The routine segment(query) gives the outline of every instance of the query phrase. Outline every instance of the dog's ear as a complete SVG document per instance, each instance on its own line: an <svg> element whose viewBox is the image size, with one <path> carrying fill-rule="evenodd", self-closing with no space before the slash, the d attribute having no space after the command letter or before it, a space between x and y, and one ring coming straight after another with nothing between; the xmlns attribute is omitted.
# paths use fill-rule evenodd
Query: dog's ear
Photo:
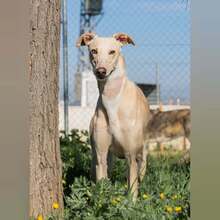
<svg viewBox="0 0 220 220"><path fill-rule="evenodd" d="M124 33L117 33L112 36L123 45L130 44L135 45L135 44L132 38L128 35Z"/></svg>
<svg viewBox="0 0 220 220"><path fill-rule="evenodd" d="M78 38L78 39L76 43L76 47L85 46L87 46L89 43L90 42L93 40L96 35L97 34L88 32L83 34Z"/></svg>

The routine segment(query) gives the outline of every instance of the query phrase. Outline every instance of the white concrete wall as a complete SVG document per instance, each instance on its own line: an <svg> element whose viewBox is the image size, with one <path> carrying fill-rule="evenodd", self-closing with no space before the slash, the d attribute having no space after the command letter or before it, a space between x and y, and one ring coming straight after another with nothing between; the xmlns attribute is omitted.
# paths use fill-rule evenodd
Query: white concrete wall
<svg viewBox="0 0 220 220"><path fill-rule="evenodd" d="M89 124L92 116L95 110L95 107L89 107L73 106L69 106L69 129L72 130L70 129L88 130L89 128ZM182 109L190 108L190 106L182 105L163 105L163 111L167 111L171 110ZM64 121L63 112L63 104L61 103L59 107L59 126L60 130L63 130L64 126L62 125L64 124L63 119ZM156 105L151 105L150 107L151 109L155 109L159 107Z"/></svg>

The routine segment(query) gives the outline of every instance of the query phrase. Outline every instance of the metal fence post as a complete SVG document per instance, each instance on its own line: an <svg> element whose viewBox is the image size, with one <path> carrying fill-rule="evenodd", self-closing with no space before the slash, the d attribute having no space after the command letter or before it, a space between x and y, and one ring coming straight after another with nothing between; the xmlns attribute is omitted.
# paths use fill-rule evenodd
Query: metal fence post
<svg viewBox="0 0 220 220"><path fill-rule="evenodd" d="M160 88L159 79L160 81L159 74L159 65L160 64L156 63L156 83L157 97L157 104L159 107L160 103Z"/></svg>
<svg viewBox="0 0 220 220"><path fill-rule="evenodd" d="M69 126L68 107L69 103L68 86L68 48L67 29L67 0L62 0L62 29L63 47L63 73L64 99L64 127L65 135L68 135L69 133Z"/></svg>

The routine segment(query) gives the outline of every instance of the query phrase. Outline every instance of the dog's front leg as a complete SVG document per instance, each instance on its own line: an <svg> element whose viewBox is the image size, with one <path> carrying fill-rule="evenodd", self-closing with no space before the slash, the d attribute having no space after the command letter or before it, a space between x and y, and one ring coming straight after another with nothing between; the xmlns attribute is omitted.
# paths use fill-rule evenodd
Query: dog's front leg
<svg viewBox="0 0 220 220"><path fill-rule="evenodd" d="M111 136L108 131L107 129L103 129L99 130L96 130L94 133L93 140L94 140L92 144L93 150L93 165L95 161L96 182L97 181L103 178L107 178L108 177L107 172L107 167L108 169L107 163L107 159L109 148L111 144Z"/></svg>
<svg viewBox="0 0 220 220"><path fill-rule="evenodd" d="M97 157L96 172L96 181L98 181L103 178L107 178L108 177L107 172L107 159L108 151L101 151L97 150Z"/></svg>
<svg viewBox="0 0 220 220"><path fill-rule="evenodd" d="M130 156L127 156L128 164L129 168L129 172L128 179L129 188L133 196L134 201L135 201L138 195L138 167L136 159L136 156L132 155L128 155Z"/></svg>

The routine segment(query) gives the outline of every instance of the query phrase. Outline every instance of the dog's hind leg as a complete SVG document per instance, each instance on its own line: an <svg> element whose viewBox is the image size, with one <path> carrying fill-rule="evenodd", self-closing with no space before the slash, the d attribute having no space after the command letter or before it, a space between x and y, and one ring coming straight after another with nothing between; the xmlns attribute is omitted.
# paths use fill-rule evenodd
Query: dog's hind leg
<svg viewBox="0 0 220 220"><path fill-rule="evenodd" d="M147 165L147 161L148 151L147 146L148 145L144 144L143 149L141 155L137 158L138 162L138 169L139 181L140 183L143 179L146 173Z"/></svg>

